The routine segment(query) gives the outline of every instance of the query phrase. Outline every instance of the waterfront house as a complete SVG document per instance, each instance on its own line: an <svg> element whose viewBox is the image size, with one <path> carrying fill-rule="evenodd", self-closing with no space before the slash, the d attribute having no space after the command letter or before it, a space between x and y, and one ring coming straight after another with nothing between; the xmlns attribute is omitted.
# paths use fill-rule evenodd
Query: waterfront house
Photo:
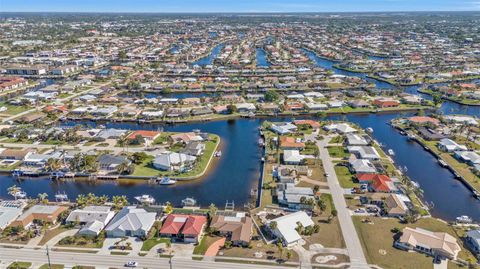
<svg viewBox="0 0 480 269"><path fill-rule="evenodd" d="M355 154L357 157L361 159L378 160L380 159L380 155L379 154L375 148L370 146L347 146L348 152Z"/></svg>
<svg viewBox="0 0 480 269"><path fill-rule="evenodd" d="M58 218L62 212L63 212L69 209L63 206L49 205L34 205L28 209L13 222L12 221L11 226L21 226L25 228L29 226L35 221L40 221L49 223L54 224L56 223Z"/></svg>
<svg viewBox="0 0 480 269"><path fill-rule="evenodd" d="M144 139L146 145L152 144L154 140L159 137L161 133L156 131L141 130L137 130L128 135L127 139L131 141L137 139L137 137L140 137Z"/></svg>
<svg viewBox="0 0 480 269"><path fill-rule="evenodd" d="M20 87L28 85L28 80L25 79L20 77L0 77L0 91L4 91L16 89Z"/></svg>
<svg viewBox="0 0 480 269"><path fill-rule="evenodd" d="M107 237L123 237L127 236L146 237L149 231L153 225L156 219L156 213L146 211L142 208L137 208L134 206L129 206L121 208L123 209L118 212L105 229Z"/></svg>
<svg viewBox="0 0 480 269"><path fill-rule="evenodd" d="M468 231L465 235L466 246L472 251L472 253L478 257L480 257L480 229L475 229L477 230L472 230Z"/></svg>
<svg viewBox="0 0 480 269"><path fill-rule="evenodd" d="M236 212L234 216L229 216L217 215L212 218L211 222L210 227L219 232L219 233L227 238L227 240L231 241L233 245L247 247L249 244L251 239L253 228L253 222L251 218L247 216L244 212Z"/></svg>
<svg viewBox="0 0 480 269"><path fill-rule="evenodd" d="M439 120L431 117L425 116L412 116L414 117L410 117L407 119L410 123L422 125L429 124L436 126L438 126L440 122Z"/></svg>
<svg viewBox="0 0 480 269"><path fill-rule="evenodd" d="M3 230L8 226L16 219L21 215L26 204L24 201L17 200L17 201L6 200L0 202L0 230Z"/></svg>
<svg viewBox="0 0 480 269"><path fill-rule="evenodd" d="M328 106L326 104L313 102L307 102L306 104L305 102L305 107L310 110L313 111L327 110L328 108Z"/></svg>
<svg viewBox="0 0 480 269"><path fill-rule="evenodd" d="M338 123L340 124L335 123L334 124L330 124L323 127L326 131L330 131L337 132L341 134L353 133L357 131L357 130L346 123Z"/></svg>
<svg viewBox="0 0 480 269"><path fill-rule="evenodd" d="M281 136L280 139L280 143L279 145L281 149L294 150L303 150L305 147L305 143L299 141L301 140L294 137L285 136Z"/></svg>
<svg viewBox="0 0 480 269"><path fill-rule="evenodd" d="M169 136L169 140L170 139L172 143L179 143L186 144L190 142L191 141L202 141L204 140L200 135L193 132L186 132L188 133L183 133L173 134Z"/></svg>
<svg viewBox="0 0 480 269"><path fill-rule="evenodd" d="M103 129L98 131L98 133L93 137L99 138L103 140L110 139L117 139L124 135L127 131L128 130L117 129L111 128L107 128L109 129ZM95 130L92 131L95 132ZM89 130L90 131L93 129Z"/></svg>
<svg viewBox="0 0 480 269"><path fill-rule="evenodd" d="M289 208L298 210L303 209L313 209L314 203L310 204L306 203L308 200L313 201L315 200L314 194L312 188L308 187L296 187L294 183L286 183L282 185L284 186L279 186L277 190L278 203L283 206L285 206ZM305 201L302 202L303 198Z"/></svg>
<svg viewBox="0 0 480 269"><path fill-rule="evenodd" d="M124 163L130 166L131 162L127 157L123 156L116 156L108 154L104 154L100 156L99 156L97 160L99 167L100 170L109 171L116 171L118 166Z"/></svg>
<svg viewBox="0 0 480 269"><path fill-rule="evenodd" d="M346 144L350 146L367 146L369 143L366 138L357 134L348 133L350 134L346 134Z"/></svg>
<svg viewBox="0 0 480 269"><path fill-rule="evenodd" d="M297 126L296 126L289 122L285 123L272 123L270 127L270 130L275 133L281 135L291 133L297 130Z"/></svg>
<svg viewBox="0 0 480 269"><path fill-rule="evenodd" d="M79 235L92 236L97 236L104 228L113 218L115 214L115 212L111 210L109 206L87 206L82 209L77 209L71 212L67 218L66 221L67 224L76 224L82 226L78 233Z"/></svg>
<svg viewBox="0 0 480 269"><path fill-rule="evenodd" d="M354 157L349 159L349 170L354 173L365 173L367 174L376 173L377 171L374 165L368 160L362 159L358 159Z"/></svg>
<svg viewBox="0 0 480 269"><path fill-rule="evenodd" d="M372 102L373 104L374 105L380 108L388 108L393 107L397 107L401 104L397 101L392 99L386 98L379 98L381 99L376 99Z"/></svg>
<svg viewBox="0 0 480 269"><path fill-rule="evenodd" d="M239 103L235 104L236 107L238 112L243 113L250 112L254 112L256 109L255 105L252 103Z"/></svg>
<svg viewBox="0 0 480 269"><path fill-rule="evenodd" d="M33 153L27 154L23 160L22 164L26 166L40 167L44 167L48 160L49 159L55 159L57 160L61 158L63 154L61 151L56 151L46 154L39 154Z"/></svg>
<svg viewBox="0 0 480 269"><path fill-rule="evenodd" d="M297 165L294 166L290 165L279 165L274 172L274 176L278 179L280 183L295 183L297 182L297 178L302 175L305 176L311 176L312 171L307 167L309 166Z"/></svg>
<svg viewBox="0 0 480 269"><path fill-rule="evenodd" d="M455 151L454 153L454 157L472 166L480 164L480 155L473 151Z"/></svg>
<svg viewBox="0 0 480 269"><path fill-rule="evenodd" d="M13 160L24 160L27 155L31 154L36 151L33 149L4 149L0 154L0 159Z"/></svg>
<svg viewBox="0 0 480 269"><path fill-rule="evenodd" d="M398 191L398 189L395 185L393 181L387 176L379 176L377 177L373 177L371 182L370 185L370 189L376 192L380 192L389 193Z"/></svg>
<svg viewBox="0 0 480 269"><path fill-rule="evenodd" d="M320 128L320 124L316 121L312 120L295 120L293 123L294 125L299 126L308 126L314 130L316 130Z"/></svg>
<svg viewBox="0 0 480 269"><path fill-rule="evenodd" d="M409 208L407 204L411 204L411 202L407 196L400 194L393 193L393 194L388 195L384 202L384 206L386 214L389 217L402 217L406 215L409 211Z"/></svg>
<svg viewBox="0 0 480 269"><path fill-rule="evenodd" d="M199 157L198 156L202 155L205 149L205 145L203 142L197 141L191 141L186 144L184 149L180 152L187 155L195 156Z"/></svg>
<svg viewBox="0 0 480 269"><path fill-rule="evenodd" d="M218 114L227 114L229 112L228 107L227 105L217 105L212 108L215 113Z"/></svg>
<svg viewBox="0 0 480 269"><path fill-rule="evenodd" d="M283 162L286 164L298 165L299 164L305 159L305 156L300 154L299 150L284 150L283 157Z"/></svg>
<svg viewBox="0 0 480 269"><path fill-rule="evenodd" d="M191 167L197 158L193 156L181 153L171 152L166 152L156 156L152 163L153 166L157 169L165 171L182 171Z"/></svg>
<svg viewBox="0 0 480 269"><path fill-rule="evenodd" d="M467 149L467 147L463 145L459 145L459 144L452 140L447 138L444 138L440 140L437 145L440 150L447 152L462 151L466 151Z"/></svg>
<svg viewBox="0 0 480 269"><path fill-rule="evenodd" d="M419 228L413 228L407 227L402 230L402 235L394 244L395 247L405 250L414 250L432 256L438 256L454 260L456 259L458 254L462 250L454 237L447 233L439 232L433 232Z"/></svg>
<svg viewBox="0 0 480 269"><path fill-rule="evenodd" d="M360 100L353 100L348 102L348 105L352 107L353 108L366 108L370 107L370 105L367 101L359 99Z"/></svg>
<svg viewBox="0 0 480 269"><path fill-rule="evenodd" d="M160 230L160 235L172 238L174 240L179 240L188 243L198 243L201 239L204 229L207 223L207 220L205 216L193 215L185 215L171 214L166 217Z"/></svg>
<svg viewBox="0 0 480 269"><path fill-rule="evenodd" d="M432 141L436 141L445 138L445 135L444 135L433 129L426 126L421 126L417 128L417 129L421 137L422 137L427 140Z"/></svg>
<svg viewBox="0 0 480 269"><path fill-rule="evenodd" d="M303 211L298 211L293 213L270 220L267 224L268 228L270 223L275 222L276 224L276 228L272 230L273 234L282 241L285 246L291 247L298 243L302 239L301 235L297 232L296 228L297 228L299 222L304 228L309 227L314 225L314 223L310 217Z"/></svg>

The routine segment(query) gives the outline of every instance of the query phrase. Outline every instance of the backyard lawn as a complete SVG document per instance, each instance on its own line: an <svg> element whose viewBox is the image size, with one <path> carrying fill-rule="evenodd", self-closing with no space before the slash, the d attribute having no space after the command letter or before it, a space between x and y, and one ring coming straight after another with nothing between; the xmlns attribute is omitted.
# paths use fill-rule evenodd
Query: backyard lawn
<svg viewBox="0 0 480 269"><path fill-rule="evenodd" d="M344 188L350 188L359 187L359 184L353 182L353 175L346 166L336 165L334 168L339 182L341 187Z"/></svg>
<svg viewBox="0 0 480 269"><path fill-rule="evenodd" d="M329 153L332 158L347 158L351 155L350 154L343 146L331 146L327 147Z"/></svg>

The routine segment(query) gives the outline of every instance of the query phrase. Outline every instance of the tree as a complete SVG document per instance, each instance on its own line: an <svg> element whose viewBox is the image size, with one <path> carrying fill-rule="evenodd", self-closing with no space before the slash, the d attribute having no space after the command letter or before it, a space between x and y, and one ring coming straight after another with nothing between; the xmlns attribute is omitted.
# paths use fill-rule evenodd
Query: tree
<svg viewBox="0 0 480 269"><path fill-rule="evenodd" d="M317 201L317 205L321 212L324 212L325 211L327 206L326 205L325 201L324 201L320 199L318 200Z"/></svg>
<svg viewBox="0 0 480 269"><path fill-rule="evenodd" d="M76 199L76 202L77 206L81 208L85 206L86 204L87 206L87 199L85 195L83 194L79 194Z"/></svg>
<svg viewBox="0 0 480 269"><path fill-rule="evenodd" d="M283 256L283 252L284 250L282 242L277 242L277 247L279 254L279 255L280 260Z"/></svg>
<svg viewBox="0 0 480 269"><path fill-rule="evenodd" d="M117 167L116 169L118 174L123 174L127 171L129 167L129 162L128 164L125 160L124 162L120 163Z"/></svg>
<svg viewBox="0 0 480 269"><path fill-rule="evenodd" d="M290 260L292 256L292 253L289 251L288 250L286 254L287 260Z"/></svg>
<svg viewBox="0 0 480 269"><path fill-rule="evenodd" d="M436 106L441 103L442 103L442 99L440 95L438 94L434 94L433 97L433 102L435 106Z"/></svg>
<svg viewBox="0 0 480 269"><path fill-rule="evenodd" d="M116 210L118 210L122 208L127 205L128 205L128 201L126 197L127 196L121 195L123 196L114 196L112 197L112 201Z"/></svg>
<svg viewBox="0 0 480 269"><path fill-rule="evenodd" d="M229 114L233 114L237 112L238 110L236 106L232 104L229 104L227 107L228 112Z"/></svg>
<svg viewBox="0 0 480 269"><path fill-rule="evenodd" d="M118 58L123 61L124 59L125 61L128 57L127 53L125 52L127 51L123 51L123 50L118 53Z"/></svg>
<svg viewBox="0 0 480 269"><path fill-rule="evenodd" d="M46 193L39 193L38 196L39 201L43 204L47 204L48 202L48 194Z"/></svg>
<svg viewBox="0 0 480 269"><path fill-rule="evenodd" d="M268 90L265 94L265 101L269 102L273 102L279 99L279 93L274 90Z"/></svg>
<svg viewBox="0 0 480 269"><path fill-rule="evenodd" d="M45 168L48 171L56 171L60 169L62 165L61 161L60 159L50 158L49 158L46 163Z"/></svg>
<svg viewBox="0 0 480 269"><path fill-rule="evenodd" d="M218 209L217 208L215 205L216 204L211 203L208 210L208 216L210 220L216 215Z"/></svg>
<svg viewBox="0 0 480 269"><path fill-rule="evenodd" d="M165 206L164 210L166 214L171 214L173 211L173 207L171 203L167 201Z"/></svg>
<svg viewBox="0 0 480 269"><path fill-rule="evenodd" d="M269 225L269 227L271 230L275 230L278 226L277 222L275 221L271 221Z"/></svg>

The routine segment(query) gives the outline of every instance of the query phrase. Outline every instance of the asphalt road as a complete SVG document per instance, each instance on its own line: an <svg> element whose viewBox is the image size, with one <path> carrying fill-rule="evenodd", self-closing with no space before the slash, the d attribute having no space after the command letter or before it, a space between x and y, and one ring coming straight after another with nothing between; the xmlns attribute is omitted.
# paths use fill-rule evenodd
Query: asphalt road
<svg viewBox="0 0 480 269"><path fill-rule="evenodd" d="M265 265L260 265L240 263L231 263L208 261L200 261L188 259L173 258L171 268L169 264L169 259L165 258L141 257L128 257L120 255L105 255L85 253L62 252L54 251L50 251L50 259L52 264L61 264L69 266L81 265L86 266L93 266L105 268L123 268L125 263L130 260L138 261L138 268L161 269L177 268L180 269L210 269L214 268L223 269L227 268L232 269L259 269L270 268L273 266ZM22 249L0 248L0 268L6 268L11 262L20 261L31 262L35 264L47 264L46 249ZM273 268L286 269L291 267L276 266Z"/></svg>
<svg viewBox="0 0 480 269"><path fill-rule="evenodd" d="M328 174L327 180L329 188L331 192L334 204L337 210L338 214L337 216L339 220L342 232L350 258L350 268L361 269L368 269L369 267L364 254L361 243L359 239L344 198L344 190L340 185L334 169L334 165L326 147L330 138L322 140L316 140L316 134L313 134L307 139L315 141L319 149L320 155L320 159L322 160L325 172Z"/></svg>

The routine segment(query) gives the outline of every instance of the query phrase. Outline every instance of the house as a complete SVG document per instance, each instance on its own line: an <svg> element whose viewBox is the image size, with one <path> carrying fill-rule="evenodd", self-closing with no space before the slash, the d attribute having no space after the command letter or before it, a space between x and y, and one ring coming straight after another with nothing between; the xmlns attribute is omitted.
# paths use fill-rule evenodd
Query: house
<svg viewBox="0 0 480 269"><path fill-rule="evenodd" d="M431 117L425 116L412 116L414 117L409 117L408 120L410 123L419 124L423 124L421 125L427 124L431 124L436 126L440 124L440 121L437 119Z"/></svg>
<svg viewBox="0 0 480 269"><path fill-rule="evenodd" d="M315 130L316 130L320 128L320 124L316 121L312 120L296 120L292 123L297 126L301 126L303 125L308 126Z"/></svg>
<svg viewBox="0 0 480 269"><path fill-rule="evenodd" d="M371 189L376 192L380 192L389 193L398 191L397 187L395 185L391 179L387 176L379 176L377 177L372 178L370 186Z"/></svg>
<svg viewBox="0 0 480 269"><path fill-rule="evenodd" d="M328 108L329 107L325 104L321 103L310 102L306 102L308 103L305 103L305 107L310 110L312 111L327 110Z"/></svg>
<svg viewBox="0 0 480 269"><path fill-rule="evenodd" d="M324 126L324 129L327 131L331 131L341 133L341 134L352 133L356 132L357 130L351 127L349 124L345 123L338 123L340 124L333 123L335 124L331 124Z"/></svg>
<svg viewBox="0 0 480 269"><path fill-rule="evenodd" d="M37 154L35 153L27 154L23 160L22 164L26 166L41 167L45 166L45 165L49 159L55 159L57 160L61 158L63 154L62 151L54 151L54 152L46 154Z"/></svg>
<svg viewBox="0 0 480 269"><path fill-rule="evenodd" d="M21 215L26 204L24 201L11 201L8 200L0 202L0 230L3 230L8 226L16 219Z"/></svg>
<svg viewBox="0 0 480 269"><path fill-rule="evenodd" d="M354 146L367 146L369 143L366 138L357 134L348 133L347 135L346 133L346 139L347 145Z"/></svg>
<svg viewBox="0 0 480 269"><path fill-rule="evenodd" d="M77 224L82 225L82 227L78 233L79 235L92 236L97 236L104 228L113 218L115 214L115 212L111 210L109 206L87 206L82 209L77 209L71 212L67 218L65 223L70 224L74 223Z"/></svg>
<svg viewBox="0 0 480 269"><path fill-rule="evenodd" d="M398 107L400 104L400 102L396 101L396 100L384 98L380 98L373 101L373 105L374 105L380 108Z"/></svg>
<svg viewBox="0 0 480 269"><path fill-rule="evenodd" d="M21 149L23 150L17 149L4 149L0 154L0 159L15 160L23 160L27 155L31 154L35 151L31 149Z"/></svg>
<svg viewBox="0 0 480 269"><path fill-rule="evenodd" d="M359 99L361 100L353 100L348 102L349 105L353 108L366 108L370 107L370 105L367 101L363 100Z"/></svg>
<svg viewBox="0 0 480 269"><path fill-rule="evenodd" d="M392 217L402 217L406 215L409 211L409 206L408 208L407 203L411 203L411 202L407 196L399 194L390 194L385 200L384 204L386 213L387 213L387 216Z"/></svg>
<svg viewBox="0 0 480 269"><path fill-rule="evenodd" d="M473 151L455 151L454 153L454 157L472 166L475 165L480 164L480 155Z"/></svg>
<svg viewBox="0 0 480 269"><path fill-rule="evenodd" d="M414 250L432 256L438 256L454 260L456 260L458 253L462 250L454 237L447 233L439 232L433 232L419 228L413 228L407 227L402 230L402 235L394 244L395 247L405 250Z"/></svg>
<svg viewBox="0 0 480 269"><path fill-rule="evenodd" d="M290 164L297 165L301 163L305 158L305 156L301 155L299 151L297 150L284 150L283 156L283 160L285 164Z"/></svg>
<svg viewBox="0 0 480 269"><path fill-rule="evenodd" d="M11 224L11 226L18 226L27 227L31 225L35 221L40 221L49 223L54 224L56 223L58 218L62 212L63 212L69 209L63 206L49 205L35 205L28 209L14 221Z"/></svg>
<svg viewBox="0 0 480 269"><path fill-rule="evenodd" d="M196 156L201 156L204 152L205 148L205 144L203 142L197 141L191 141L187 143L185 147L181 152L182 153L187 155Z"/></svg>
<svg viewBox="0 0 480 269"><path fill-rule="evenodd" d="M99 156L97 161L99 165L100 170L112 171L116 171L119 165L125 163L125 164L130 166L131 162L127 157L123 156L116 156L108 154L104 154L104 155Z"/></svg>
<svg viewBox="0 0 480 269"><path fill-rule="evenodd" d="M204 139L199 135L193 132L189 132L187 133L182 133L174 134L170 135L169 139L173 142L171 143L181 143L186 144L190 142L191 141L203 141Z"/></svg>
<svg viewBox="0 0 480 269"><path fill-rule="evenodd" d="M480 230L478 229L476 230L472 230L468 231L465 235L467 248L468 247L472 252L472 253L478 257L480 257Z"/></svg>
<svg viewBox="0 0 480 269"><path fill-rule="evenodd" d="M156 156L152 163L153 166L157 169L165 171L181 171L186 169L190 166L195 162L197 158L193 156L181 153L171 152L166 152Z"/></svg>
<svg viewBox="0 0 480 269"><path fill-rule="evenodd" d="M126 138L129 140L133 140L137 138L138 137L142 137L146 142L148 144L152 143L155 139L159 137L161 133L156 131L140 130L138 130L133 132Z"/></svg>
<svg viewBox="0 0 480 269"><path fill-rule="evenodd" d="M282 241L285 246L290 247L296 244L302 239L301 235L297 232L296 227L297 229L299 223L304 227L314 226L314 223L310 217L303 211L298 211L275 219L270 220L267 224L269 227L271 222L276 222L276 227L272 231L273 234Z"/></svg>
<svg viewBox="0 0 480 269"><path fill-rule="evenodd" d="M161 228L159 232L162 236L166 236L174 239L189 243L198 243L201 239L202 234L207 222L206 216L190 215L186 215L170 214L165 219Z"/></svg>
<svg viewBox="0 0 480 269"><path fill-rule="evenodd" d="M419 131L420 136L427 140L431 141L435 141L440 140L447 137L444 135L431 128L429 128L426 126L419 126L421 127L417 127L418 133Z"/></svg>
<svg viewBox="0 0 480 269"><path fill-rule="evenodd" d="M247 247L249 244L251 239L253 228L253 222L251 218L247 216L244 212L238 212L233 216L229 216L217 215L212 218L211 222L210 227L214 229L227 238L227 240L231 241L233 245Z"/></svg>
<svg viewBox="0 0 480 269"><path fill-rule="evenodd" d="M252 103L239 103L234 105L236 106L238 112L243 113L248 112L252 112L256 110L256 108L254 104Z"/></svg>
<svg viewBox="0 0 480 269"><path fill-rule="evenodd" d="M285 183L283 188L279 187L277 190L278 203L289 208L298 210L303 209L311 209L314 204L310 205L302 202L303 199L308 200L315 200L314 194L312 188L306 187L296 187L294 183Z"/></svg>
<svg viewBox="0 0 480 269"><path fill-rule="evenodd" d="M377 170L376 169L372 163L368 160L363 159L351 158L349 160L349 168L351 172L358 173L376 173Z"/></svg>
<svg viewBox="0 0 480 269"><path fill-rule="evenodd" d="M370 146L348 146L347 148L349 152L355 154L358 158L362 159L377 160L381 159L379 154L375 148Z"/></svg>
<svg viewBox="0 0 480 269"><path fill-rule="evenodd" d="M148 212L141 208L137 208L134 206L129 206L122 208L118 213L111 221L105 229L107 237L123 237L127 236L146 237L146 236L153 225L155 221L156 217L156 213Z"/></svg>
<svg viewBox="0 0 480 269"><path fill-rule="evenodd" d="M280 135L284 135L290 133L291 133L297 130L297 126L296 126L291 123L287 122L288 123L272 123L270 127L270 130Z"/></svg>
<svg viewBox="0 0 480 269"><path fill-rule="evenodd" d="M300 175L309 176L311 176L312 171L307 167L309 166L301 166L297 165L293 166L289 165L280 165L276 170L273 175L282 183L296 183L297 179Z"/></svg>
<svg viewBox="0 0 480 269"><path fill-rule="evenodd" d="M295 150L303 150L305 147L305 143L301 142L298 141L295 137L281 136L280 139L280 145L279 145L281 149Z"/></svg>
<svg viewBox="0 0 480 269"><path fill-rule="evenodd" d="M444 138L440 140L437 145L440 150L447 152L462 151L466 151L467 149L467 147L463 145L459 145L459 144L452 140L447 138Z"/></svg>

